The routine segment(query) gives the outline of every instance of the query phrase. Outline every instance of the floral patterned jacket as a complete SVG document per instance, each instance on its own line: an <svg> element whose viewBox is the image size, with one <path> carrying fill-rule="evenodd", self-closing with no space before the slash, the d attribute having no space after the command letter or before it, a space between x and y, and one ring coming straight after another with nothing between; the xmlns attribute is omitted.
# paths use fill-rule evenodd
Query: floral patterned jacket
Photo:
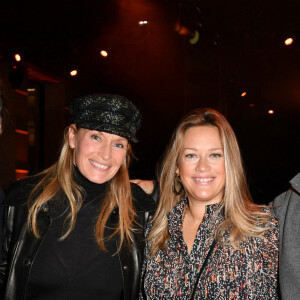
<svg viewBox="0 0 300 300"><path fill-rule="evenodd" d="M241 244L239 250L229 246L225 246L215 243L196 287L194 299L278 299L277 277L278 269L278 221L273 217L263 238L250 238ZM146 246L146 254L144 266L140 299L180 299L185 300L190 299L196 281L197 275L209 251L214 239L212 233L217 225L224 220L224 213L219 208L219 204L207 205L205 217L200 225L190 254L188 254L187 247L183 239L182 229L182 216L187 200L181 200L168 215L168 225L171 238L167 245L167 251L159 250L153 259L149 255L149 245ZM151 228L151 224L148 225L148 233ZM266 212L270 214L269 209L265 208Z"/></svg>

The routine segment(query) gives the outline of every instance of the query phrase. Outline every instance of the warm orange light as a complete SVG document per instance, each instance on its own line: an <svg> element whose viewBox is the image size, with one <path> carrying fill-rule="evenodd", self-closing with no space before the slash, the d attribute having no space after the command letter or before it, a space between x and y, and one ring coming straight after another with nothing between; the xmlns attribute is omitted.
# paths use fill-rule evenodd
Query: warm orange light
<svg viewBox="0 0 300 300"><path fill-rule="evenodd" d="M20 134L27 135L29 134L28 131L20 130L21 129L16 129L15 132Z"/></svg>
<svg viewBox="0 0 300 300"><path fill-rule="evenodd" d="M106 57L108 56L108 52L104 50L101 50L100 52L101 56Z"/></svg>
<svg viewBox="0 0 300 300"><path fill-rule="evenodd" d="M25 91L19 89L15 89L15 93L16 92L22 95L27 96L29 95L29 93Z"/></svg>
<svg viewBox="0 0 300 300"><path fill-rule="evenodd" d="M247 93L245 92L244 91L241 95L241 97L245 97Z"/></svg>
<svg viewBox="0 0 300 300"><path fill-rule="evenodd" d="M70 75L74 77L75 76L78 74L77 70L72 70L70 73Z"/></svg>
<svg viewBox="0 0 300 300"><path fill-rule="evenodd" d="M268 113L270 114L274 114L274 110L269 110Z"/></svg>
<svg viewBox="0 0 300 300"><path fill-rule="evenodd" d="M16 179L23 179L27 177L29 172L28 170L16 169L15 171L16 175Z"/></svg>
<svg viewBox="0 0 300 300"><path fill-rule="evenodd" d="M253 104L248 105L251 107L252 107L256 106Z"/></svg>
<svg viewBox="0 0 300 300"><path fill-rule="evenodd" d="M15 172L21 174L27 174L30 172L28 170L18 169L16 169Z"/></svg>
<svg viewBox="0 0 300 300"><path fill-rule="evenodd" d="M191 35L191 31L186 27L182 25L179 21L177 21L174 27L175 30L178 34L183 35Z"/></svg>
<svg viewBox="0 0 300 300"><path fill-rule="evenodd" d="M15 54L15 60L19 62L20 60L21 62L21 56L19 54Z"/></svg>
<svg viewBox="0 0 300 300"><path fill-rule="evenodd" d="M177 34L184 35L189 35L191 33L189 29L187 27L183 26L181 26L177 32L179 33Z"/></svg>
<svg viewBox="0 0 300 300"><path fill-rule="evenodd" d="M285 41L285 45L289 46L290 45L293 43L293 39L291 38L287 38Z"/></svg>

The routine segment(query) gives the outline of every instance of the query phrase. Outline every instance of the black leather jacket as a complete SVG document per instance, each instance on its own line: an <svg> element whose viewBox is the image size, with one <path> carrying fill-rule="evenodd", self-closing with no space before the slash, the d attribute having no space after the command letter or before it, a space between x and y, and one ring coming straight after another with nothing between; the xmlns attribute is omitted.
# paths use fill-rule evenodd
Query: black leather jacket
<svg viewBox="0 0 300 300"><path fill-rule="evenodd" d="M43 206L38 215L38 226L41 237L40 239L35 238L27 229L27 215L28 209L26 200L32 189L37 184L37 177L33 177L18 182L9 190L7 198L3 204L5 207L5 223L3 243L3 255L0 266L0 299L11 300L17 300L26 299L26 291L32 263L44 237L51 223L51 218L49 204ZM149 214L153 213L155 209L155 204L151 197L145 193L139 186L132 184L132 192L135 203L139 226L135 232L133 238L135 243L130 245L124 245L119 253L119 257L122 269L124 290L124 300L130 300L137 299L139 290L140 280L140 274L144 250L144 230ZM118 222L118 210L116 209L111 215L109 221L112 225Z"/></svg>

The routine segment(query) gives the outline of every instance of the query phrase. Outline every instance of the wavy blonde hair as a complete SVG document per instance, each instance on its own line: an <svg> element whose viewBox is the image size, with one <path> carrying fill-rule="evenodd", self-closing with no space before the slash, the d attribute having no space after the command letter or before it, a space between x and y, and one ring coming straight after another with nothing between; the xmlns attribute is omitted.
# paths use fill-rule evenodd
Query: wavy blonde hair
<svg viewBox="0 0 300 300"><path fill-rule="evenodd" d="M69 208L70 211L65 220L64 224L67 224L67 228L64 234L60 238L61 241L68 236L74 227L76 222L77 214L83 202L84 192L82 188L74 181L73 174L73 152L70 148L69 143L69 127L66 127L64 135L64 139L62 149L58 161L49 168L39 174L42 178L30 194L28 204L29 209L28 226L33 233L35 237L40 238L37 222L37 215L42 206L59 196L65 194L68 200ZM130 182L128 172L128 167L130 162L131 152L131 146L128 144L126 159L114 177L110 180L106 189L105 197L101 207L95 227L95 235L97 243L100 249L106 252L104 232L108 218L114 209L118 207L119 219L119 224L108 238L109 239L118 233L119 237L119 251L124 241L133 242L132 237L133 225L135 217L135 212L132 199ZM80 129L77 125L76 129L77 133Z"/></svg>
<svg viewBox="0 0 300 300"><path fill-rule="evenodd" d="M225 220L216 230L216 237L219 242L224 243L221 238L222 234L229 229L229 236L226 243L236 248L239 243L247 237L254 236L262 236L267 229L265 226L258 226L258 221L263 222L265 225L269 220L269 215L261 210L262 206L254 204L251 198L247 185L240 152L237 140L233 130L224 116L216 110L210 108L196 109L184 117L173 134L172 138L167 148L159 173L160 199L157 209L153 219L153 225L148 237L148 242L151 244L150 255L154 256L159 249L166 250L166 243L170 238L167 221L167 215L185 194L184 189L179 181L175 180L176 170L178 166L178 161L182 150L185 133L189 128L197 126L212 126L218 129L224 150L225 168L226 176L224 194L221 207L225 212Z"/></svg>

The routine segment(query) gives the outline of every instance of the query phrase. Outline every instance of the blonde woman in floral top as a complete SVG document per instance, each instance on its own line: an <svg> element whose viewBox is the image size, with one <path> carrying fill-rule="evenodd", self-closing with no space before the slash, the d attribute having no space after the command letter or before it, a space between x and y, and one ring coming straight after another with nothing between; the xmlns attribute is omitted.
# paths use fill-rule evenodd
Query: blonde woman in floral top
<svg viewBox="0 0 300 300"><path fill-rule="evenodd" d="M140 299L278 299L277 284L278 260L278 224L267 207L257 205L253 203L247 187L239 149L234 132L224 116L212 109L199 109L186 116L179 125L174 134L165 156L160 175L160 199L157 211L148 228L146 253L143 272Z"/></svg>

